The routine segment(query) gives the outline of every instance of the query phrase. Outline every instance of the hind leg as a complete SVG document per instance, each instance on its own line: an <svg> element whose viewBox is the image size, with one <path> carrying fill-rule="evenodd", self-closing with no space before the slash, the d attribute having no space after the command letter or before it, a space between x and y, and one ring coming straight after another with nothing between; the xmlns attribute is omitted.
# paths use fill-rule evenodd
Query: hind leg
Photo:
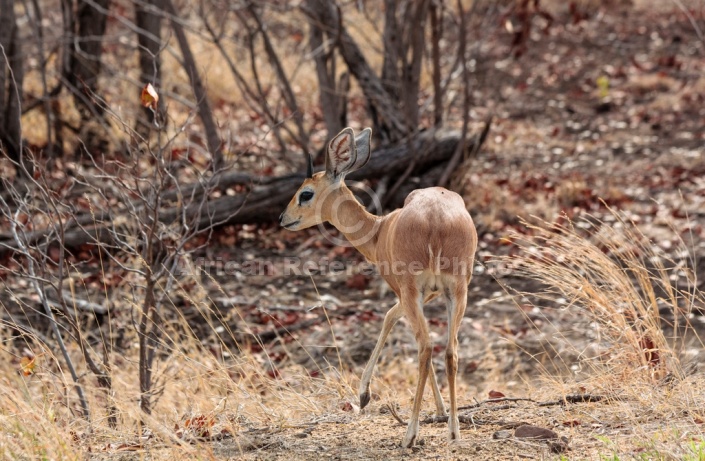
<svg viewBox="0 0 705 461"><path fill-rule="evenodd" d="M382 330L372 353L363 373L359 387L360 409L364 408L369 403L370 397L370 383L376 363L385 344L388 336L392 328L400 318L403 312L400 303L397 303L388 311L384 318Z"/></svg>
<svg viewBox="0 0 705 461"><path fill-rule="evenodd" d="M448 292L447 299L447 306L449 322L448 333L448 340L445 358L450 400L449 429L449 440L458 440L460 437L457 407L456 384L456 378L458 366L458 356L457 352L458 344L458 332L466 309L467 301L467 285L458 279L457 285Z"/></svg>

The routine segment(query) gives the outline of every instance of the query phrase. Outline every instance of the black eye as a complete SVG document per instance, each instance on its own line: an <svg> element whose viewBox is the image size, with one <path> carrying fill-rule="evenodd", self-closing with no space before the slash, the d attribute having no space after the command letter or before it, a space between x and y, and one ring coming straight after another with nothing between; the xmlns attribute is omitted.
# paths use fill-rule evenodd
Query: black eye
<svg viewBox="0 0 705 461"><path fill-rule="evenodd" d="M303 191L299 196L299 202L300 204L308 201L314 196L314 193L310 191Z"/></svg>

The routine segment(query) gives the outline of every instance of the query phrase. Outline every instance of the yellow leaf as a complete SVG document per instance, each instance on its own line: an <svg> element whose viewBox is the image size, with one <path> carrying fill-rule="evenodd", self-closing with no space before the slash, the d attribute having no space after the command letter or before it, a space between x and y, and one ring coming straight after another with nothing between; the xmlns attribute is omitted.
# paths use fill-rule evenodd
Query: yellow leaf
<svg viewBox="0 0 705 461"><path fill-rule="evenodd" d="M600 98L606 98L609 94L609 79L607 76L601 75L603 76L598 77L596 82L598 89Z"/></svg>

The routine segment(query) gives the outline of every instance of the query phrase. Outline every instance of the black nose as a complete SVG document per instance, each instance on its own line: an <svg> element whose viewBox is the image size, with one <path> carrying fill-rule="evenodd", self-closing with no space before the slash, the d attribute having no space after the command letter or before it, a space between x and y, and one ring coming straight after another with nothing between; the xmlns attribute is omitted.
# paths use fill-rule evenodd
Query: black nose
<svg viewBox="0 0 705 461"><path fill-rule="evenodd" d="M279 222L280 226L282 224L282 220L283 218L284 212L282 212L279 217Z"/></svg>

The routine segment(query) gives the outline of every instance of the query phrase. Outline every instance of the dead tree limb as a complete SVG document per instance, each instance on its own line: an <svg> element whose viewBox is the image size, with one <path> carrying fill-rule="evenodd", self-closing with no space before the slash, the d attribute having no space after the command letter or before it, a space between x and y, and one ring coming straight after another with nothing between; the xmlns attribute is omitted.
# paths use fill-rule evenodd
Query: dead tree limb
<svg viewBox="0 0 705 461"><path fill-rule="evenodd" d="M184 69L188 75L194 94L196 100L198 113L203 125L206 136L206 141L208 149L212 157L214 170L220 170L224 165L224 161L221 142L204 85L197 68L195 59L186 36L183 26L180 21L172 0L162 0L165 11L169 16L171 25L180 48L183 57Z"/></svg>
<svg viewBox="0 0 705 461"><path fill-rule="evenodd" d="M168 225L187 217L194 229L204 229L212 227L215 223L228 224L267 222L274 222L305 176L303 171L296 174L264 179L258 182L251 182L247 192L235 195L223 195L206 201L202 199L203 194L209 194L214 190L223 189L223 182L208 183L185 186L178 192L171 190L162 192L163 207L159 215L159 221ZM419 153L416 164L410 174L420 174L420 181L399 189L391 203L398 204L412 188L435 185L445 164L457 149L459 138L458 134L442 135L429 131L418 134L412 141L412 148ZM120 235L115 223L126 221L119 219L120 213L114 214L106 213L94 219L85 213L72 220L73 226L65 230L62 243L68 248L87 243L100 244L108 250L112 244L117 250L120 243L114 241L115 235ZM406 170L409 164L409 146L405 143L398 146L377 150L365 168L350 175L350 180L379 179L389 175L397 175ZM57 237L48 230L36 231L24 239L43 245L52 245ZM0 254L15 250L14 241L6 236L0 236ZM232 182L239 182L250 177L233 175ZM193 203L182 207L177 203Z"/></svg>

